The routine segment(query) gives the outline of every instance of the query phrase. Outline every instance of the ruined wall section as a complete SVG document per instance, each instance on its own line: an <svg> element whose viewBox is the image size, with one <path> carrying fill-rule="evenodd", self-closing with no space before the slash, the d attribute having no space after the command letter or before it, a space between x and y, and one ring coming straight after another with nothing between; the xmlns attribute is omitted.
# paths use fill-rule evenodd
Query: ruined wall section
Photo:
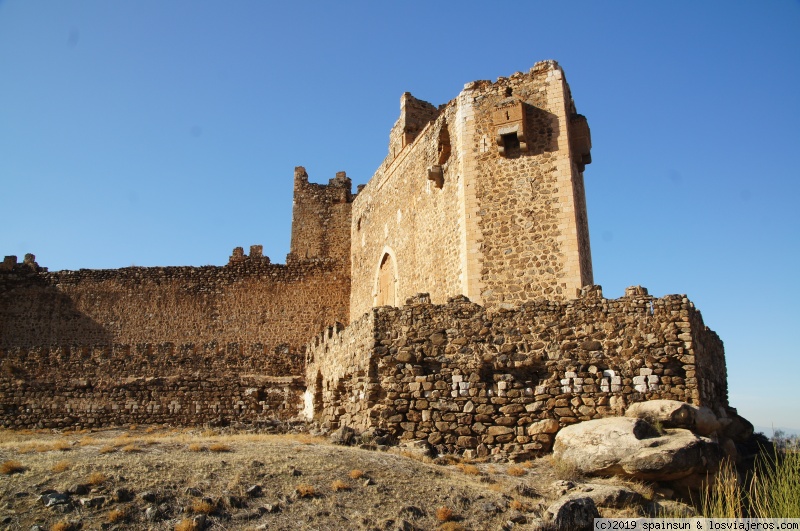
<svg viewBox="0 0 800 531"><path fill-rule="evenodd" d="M333 427L337 422L382 429L402 439L423 439L445 451L475 450L479 456L494 453L522 456L548 451L560 427L581 421L622 414L630 403L655 399L671 399L709 407L721 418L730 415L726 395L720 387L706 385L725 374L724 354L718 336L706 328L699 313L685 296L650 297L642 288L629 289L621 300L604 299L598 287L586 290L581 298L567 302L543 301L524 303L519 309L490 311L459 296L442 305L431 305L425 300L400 308L381 307L375 310L375 348L362 354L377 368L371 380L356 382L346 378L325 383L325 390L336 389L339 396L358 397L368 389L381 389L366 395L374 406L341 408L338 403L324 402L322 415ZM325 350L313 345L308 350L318 364L326 364ZM343 368L341 375L355 371Z"/></svg>
<svg viewBox="0 0 800 531"><path fill-rule="evenodd" d="M352 244L352 278L351 317L356 318L379 304L400 305L407 298L420 291L429 292L433 302L445 302L447 297L462 293L462 229L459 217L459 198L462 191L460 155L452 144L456 133L457 104L451 101L406 145L394 156L390 154L353 203ZM392 276L386 283L393 286L393 296L388 299L378 297L379 272L386 254L386 274ZM426 104L426 120L433 114L432 105Z"/></svg>
<svg viewBox="0 0 800 531"><path fill-rule="evenodd" d="M291 264L302 260L331 259L341 262L343 273L349 269L350 253L351 204L355 196L351 193L352 185L351 179L347 177L345 172L338 172L335 178L329 180L327 185L310 183L307 173L303 167L296 167L294 177L294 191L292 229L290 248L286 263Z"/></svg>
<svg viewBox="0 0 800 531"><path fill-rule="evenodd" d="M515 307L527 301L542 298L564 300L576 297L581 287L592 283L591 260L582 171L589 158L589 132L585 120L576 114L562 70L553 60L538 63L527 73L518 73L495 82L479 81L467 85L464 95L472 99L471 133L465 137L471 144L463 147L467 157L469 189L477 206L469 214L478 218L466 235L467 242L480 242L479 252L470 257L480 271L480 302L490 307Z"/></svg>
<svg viewBox="0 0 800 531"><path fill-rule="evenodd" d="M302 373L304 356L295 352L267 352L264 345L252 345L246 349L238 344L169 344L157 344L68 347L0 348L0 425L9 428L92 428L130 424L268 426L294 418L299 412L303 383Z"/></svg>
<svg viewBox="0 0 800 531"><path fill-rule="evenodd" d="M371 310L345 328L331 327L316 336L306 350L306 390L304 404L304 414L307 419L316 421L325 429L332 430L343 424L362 430L369 428L370 409L383 394L376 378L377 372L376 358L369 353L379 353L385 350L376 340L376 310Z"/></svg>
<svg viewBox="0 0 800 531"><path fill-rule="evenodd" d="M270 353L283 344L299 349L312 334L333 322L347 323L349 306L349 280L340 262L328 259L289 265L270 264L268 258L233 255L231 263L223 267L134 267L111 270L91 270L44 272L21 266L0 272L0 348L105 345L237 343L249 348L254 344L262 344Z"/></svg>

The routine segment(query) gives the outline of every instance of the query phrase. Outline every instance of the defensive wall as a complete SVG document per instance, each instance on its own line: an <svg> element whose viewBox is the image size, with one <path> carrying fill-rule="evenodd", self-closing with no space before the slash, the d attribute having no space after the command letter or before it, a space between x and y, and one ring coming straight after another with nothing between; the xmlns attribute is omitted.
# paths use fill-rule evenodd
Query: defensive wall
<svg viewBox="0 0 800 531"><path fill-rule="evenodd" d="M254 424L296 417L303 390L304 358L302 350L309 337L332 322L348 323L350 290L349 251L350 224L351 182L342 172L326 185L309 183L304 168L295 169L295 202L291 251L285 265L272 263L259 246L251 246L249 255L236 247L226 266L180 267L133 267L117 269L48 272L29 254L21 264L11 255L0 267L0 425L19 427L92 427L133 423L165 423L182 425L243 423Z"/></svg>
<svg viewBox="0 0 800 531"><path fill-rule="evenodd" d="M654 399L671 399L708 407L723 418L729 415L723 344L704 324L700 313L683 294L652 298L642 287L629 288L624 297L614 300L604 299L598 286L587 287L580 298L569 301L531 301L516 309L490 311L459 296L442 305L433 305L426 293L411 299L403 308L381 307L372 310L345 328L331 328L314 339L307 349L306 413L330 429L345 425L361 430L380 429L400 439L425 439L441 451L475 450L478 456L493 453L523 456L549 451L559 427L595 418L622 414L630 403Z"/></svg>

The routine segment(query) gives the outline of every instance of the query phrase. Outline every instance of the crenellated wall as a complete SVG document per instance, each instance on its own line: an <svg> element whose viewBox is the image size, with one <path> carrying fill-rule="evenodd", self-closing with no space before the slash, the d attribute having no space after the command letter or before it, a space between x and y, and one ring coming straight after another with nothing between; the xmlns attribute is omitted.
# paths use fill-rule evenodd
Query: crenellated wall
<svg viewBox="0 0 800 531"><path fill-rule="evenodd" d="M359 429L380 428L402 439L423 439L445 451L477 450L478 454L497 453L520 455L549 451L558 428L580 421L623 413L630 403L654 399L672 399L710 408L723 417L728 414L723 345L715 333L706 328L699 313L685 296L649 297L643 288L630 288L625 297L614 300L604 299L598 287L591 287L576 301L532 301L514 310L490 311L459 296L444 305L432 305L426 295L401 308L378 307L347 328L318 338L307 347L307 396L315 399L305 410L329 429L344 424Z"/></svg>

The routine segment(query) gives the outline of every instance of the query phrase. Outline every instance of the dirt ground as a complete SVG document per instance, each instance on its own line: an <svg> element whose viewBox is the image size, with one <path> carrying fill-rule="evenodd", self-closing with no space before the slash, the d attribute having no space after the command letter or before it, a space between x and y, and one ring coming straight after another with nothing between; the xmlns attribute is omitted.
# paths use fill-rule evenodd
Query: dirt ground
<svg viewBox="0 0 800 531"><path fill-rule="evenodd" d="M481 462L442 457L435 459L397 448L385 451L331 445L324 439L302 434L274 435L224 433L185 429L133 429L87 433L18 432L0 429L0 529L35 529L63 531L74 529L230 530L239 529L299 530L530 529L557 495L551 486L564 475L547 457L520 464Z"/></svg>

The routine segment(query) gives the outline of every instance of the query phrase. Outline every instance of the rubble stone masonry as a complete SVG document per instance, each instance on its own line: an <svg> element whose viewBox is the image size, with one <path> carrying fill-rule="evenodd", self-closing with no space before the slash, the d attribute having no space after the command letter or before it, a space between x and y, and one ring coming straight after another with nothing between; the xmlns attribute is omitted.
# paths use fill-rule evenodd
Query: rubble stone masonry
<svg viewBox="0 0 800 531"><path fill-rule="evenodd" d="M475 450L479 454L527 455L549 451L558 428L581 421L622 414L630 403L653 399L672 399L710 407L721 416L727 416L726 373L722 341L704 325L701 315L684 295L651 298L642 288L630 288L625 297L615 300L604 299L598 287L591 287L580 299L564 302L542 300L529 302L514 310L499 309L493 312L457 296L444 305L432 305L427 295L411 299L403 308L378 307L343 330L330 329L312 342L307 351L307 413L331 429L344 424L360 430L379 428L401 439L423 439L445 451Z"/></svg>

